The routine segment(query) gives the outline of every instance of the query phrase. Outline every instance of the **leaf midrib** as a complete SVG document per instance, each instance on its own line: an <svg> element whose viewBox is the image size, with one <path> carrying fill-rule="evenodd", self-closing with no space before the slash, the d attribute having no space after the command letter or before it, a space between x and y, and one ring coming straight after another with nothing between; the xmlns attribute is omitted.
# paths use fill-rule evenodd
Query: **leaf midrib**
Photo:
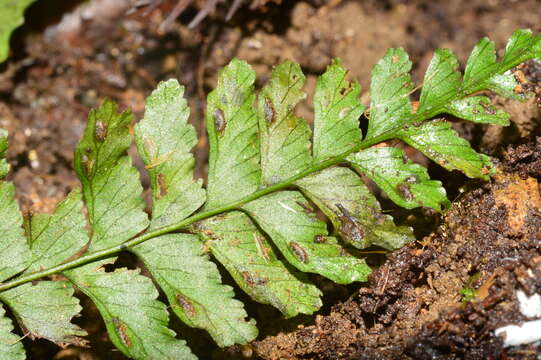
<svg viewBox="0 0 541 360"><path fill-rule="evenodd" d="M238 200L217 208L197 213L189 217L178 223L154 230L140 235L124 243L85 255L73 260L41 271L28 274L7 282L0 284L0 292L4 291L29 282L37 280L44 277L59 273L90 263L99 259L108 258L137 245L156 237L180 230L185 229L189 226L197 222L225 212L239 209L245 204L266 195L286 188L292 185L298 180L303 178L313 173L344 162L346 157L351 154L367 148L387 139L382 136L362 142L346 152L338 156L311 166L307 169L281 182L256 191L249 195Z"/></svg>

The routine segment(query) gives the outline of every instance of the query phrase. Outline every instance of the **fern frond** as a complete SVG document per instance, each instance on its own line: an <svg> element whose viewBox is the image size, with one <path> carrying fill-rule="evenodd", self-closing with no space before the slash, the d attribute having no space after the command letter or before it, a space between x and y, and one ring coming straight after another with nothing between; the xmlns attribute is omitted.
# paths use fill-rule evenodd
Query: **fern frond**
<svg viewBox="0 0 541 360"><path fill-rule="evenodd" d="M287 61L275 67L268 83L256 94L254 89L255 71L245 62L235 59L221 71L216 89L209 94L206 117L210 148L207 186L193 178L195 161L191 151L197 140L194 128L188 124L189 109L184 98L184 88L174 80L162 82L148 98L144 118L135 127L135 143L149 173L152 193L152 212L146 214L139 174L126 152L133 142L130 112L117 113L116 105L108 101L89 114L88 125L75 153L75 167L83 188L73 190L52 214L28 214L24 220L14 197L14 185L3 180L10 168L6 161L7 132L0 130L0 288L0 297L27 336L45 338L60 344L84 344L85 331L70 322L81 310L73 288L78 288L95 303L104 320L113 344L128 357L139 359L194 359L189 347L169 327L167 305L157 300L159 288L165 295L171 309L186 325L206 330L219 346L248 343L257 336L257 329L231 287L223 284L214 260L222 264L242 290L256 301L274 306L286 317L315 313L321 306L321 292L304 273L316 273L342 284L365 280L372 269L347 246L361 249L375 245L392 251L415 239L411 227L397 226L391 216L383 213L380 205L360 175L370 178L399 206L409 209L422 206L444 211L450 204L441 182L430 179L426 168L409 160L402 149L391 147L389 140L400 139L448 170L458 170L470 177L488 180L494 170L488 157L478 153L443 119L445 113L477 123L509 124L509 115L494 106L479 91L491 91L520 101L527 97L509 70L527 59L541 57L541 36L522 29L512 35L502 59L498 63L493 42L482 39L469 57L464 74L460 74L458 61L450 50L436 51L420 88L410 81L411 63L404 49L391 49L372 70L370 109L365 110L359 99L360 85L347 79L347 72L337 59L318 80L314 101L314 134L305 120L295 115L295 107L304 97L304 76L298 64ZM0 308L0 359L24 359L24 350L4 309ZM116 254L127 250L141 259L156 283L136 269L115 268ZM421 88L419 107L413 108L409 95ZM359 118L363 112L368 118L367 134L361 134ZM332 229L316 214L318 209L329 218ZM63 275L67 280L41 279L55 274Z"/></svg>

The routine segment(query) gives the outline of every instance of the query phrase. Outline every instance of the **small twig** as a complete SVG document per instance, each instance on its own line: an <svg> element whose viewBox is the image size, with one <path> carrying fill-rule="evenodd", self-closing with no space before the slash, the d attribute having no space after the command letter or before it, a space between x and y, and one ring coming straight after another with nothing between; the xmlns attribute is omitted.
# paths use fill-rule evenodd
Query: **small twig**
<svg viewBox="0 0 541 360"><path fill-rule="evenodd" d="M210 12L215 9L216 6L219 0L208 0L205 4L205 5L197 14L193 20L192 20L188 26L191 29L198 25L208 14Z"/></svg>
<svg viewBox="0 0 541 360"><path fill-rule="evenodd" d="M242 4L244 0L234 0L233 4L231 6L228 11L225 19L227 20L225 21L229 21L239 8Z"/></svg>
<svg viewBox="0 0 541 360"><path fill-rule="evenodd" d="M176 5L171 12L159 27L158 32L163 34L164 33L168 30L170 26L173 22L188 6L191 2L193 0L179 0Z"/></svg>

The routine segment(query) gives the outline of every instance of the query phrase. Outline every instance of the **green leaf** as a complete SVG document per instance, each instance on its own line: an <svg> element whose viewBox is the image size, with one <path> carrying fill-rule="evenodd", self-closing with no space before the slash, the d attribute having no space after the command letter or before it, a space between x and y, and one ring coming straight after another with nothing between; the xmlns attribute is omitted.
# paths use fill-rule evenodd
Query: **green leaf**
<svg viewBox="0 0 541 360"><path fill-rule="evenodd" d="M195 228L216 259L226 267L240 287L256 301L276 307L287 317L293 317L300 313L311 314L319 309L322 304L320 299L321 293L315 286L308 281L305 275L288 269L276 256L272 248L247 215L241 212L234 211L208 219L197 224Z"/></svg>
<svg viewBox="0 0 541 360"><path fill-rule="evenodd" d="M136 141L139 152L149 172L152 190L153 202L151 229L162 227L176 223L184 219L200 207L205 201L205 192L202 188L202 180L193 181L194 158L190 151L197 142L195 129L187 123L189 115L189 109L183 96L184 88L175 80L170 80L159 84L157 89L147 98L146 103L145 117L136 125Z"/></svg>
<svg viewBox="0 0 541 360"><path fill-rule="evenodd" d="M462 87L463 91L470 93L486 89L489 89L505 97L518 98L522 98L514 92L517 83L513 75L509 73L505 74L504 73L515 66L527 60L534 58L541 58L541 35L533 36L530 30L516 30L508 41L505 52L501 62L496 62L496 53L494 43L487 38L483 38L474 48L467 62L464 75L464 79Z"/></svg>
<svg viewBox="0 0 541 360"><path fill-rule="evenodd" d="M17 203L14 197L15 191L13 184L8 182L0 181L0 232L2 235L2 240L0 243L0 281L3 281L17 274L25 269L30 265L31 253L27 242L25 238L22 226L23 220Z"/></svg>
<svg viewBox="0 0 541 360"><path fill-rule="evenodd" d="M357 281L366 281L367 277L371 271L364 261L348 254L337 242L335 238L328 235L325 223L317 219L315 212L303 196L298 191L281 191L264 196L243 206L259 225L271 238L273 242L279 249L289 263L304 272L318 273L340 284L347 284Z"/></svg>
<svg viewBox="0 0 541 360"><path fill-rule="evenodd" d="M89 251L95 251L120 244L142 231L148 226L148 218L144 210L145 204L141 197L142 187L139 180L139 173L131 164L131 159L126 155L126 151L130 145L132 140L128 127L132 120L131 114L127 112L118 114L115 103L106 101L101 107L90 112L87 126L82 139L76 148L75 161L75 168L83 186L83 194L93 232Z"/></svg>
<svg viewBox="0 0 541 360"><path fill-rule="evenodd" d="M307 95L302 90L305 78L298 64L290 61L285 61L273 69L270 81L262 90L258 98L258 113L261 142L261 152L262 184L271 185L284 180L301 172L311 165L310 143L311 131L305 120L294 116L295 105Z"/></svg>
<svg viewBox="0 0 541 360"><path fill-rule="evenodd" d="M410 227L400 226L395 225L391 216L382 214L380 205L377 200L355 172L350 169L342 167L333 167L311 175L296 182L306 196L319 207L332 222L335 229L347 243L361 249L375 245L391 250L397 249L416 239Z"/></svg>
<svg viewBox="0 0 541 360"><path fill-rule="evenodd" d="M412 64L407 54L402 48L397 49L389 49L382 60L381 60L373 67L371 83L371 100L369 114L369 121L366 139L372 139L384 134L391 133L401 128L411 115L412 111L409 96L414 87L409 73Z"/></svg>
<svg viewBox="0 0 541 360"><path fill-rule="evenodd" d="M357 81L350 82L346 80L347 72L342 66L340 60L336 59L318 79L314 97L314 127L313 154L315 160L323 161L346 152L359 143L362 136L359 126L359 118L365 109L359 99L361 88Z"/></svg>
<svg viewBox="0 0 541 360"><path fill-rule="evenodd" d="M10 169L10 167L6 160L8 147L8 132L5 130L0 128L0 180L4 178L8 173Z"/></svg>
<svg viewBox="0 0 541 360"><path fill-rule="evenodd" d="M495 44L487 38L483 38L476 46L469 58L466 66L462 88L471 93L482 90L487 89L491 90L502 96L518 100L525 98L514 91L518 83L513 74L507 70L511 68L513 63L508 66L504 63L497 63L496 55Z"/></svg>
<svg viewBox="0 0 541 360"><path fill-rule="evenodd" d="M105 272L102 266L108 263L113 263L115 259L110 259L96 263L93 263L64 273L68 278L74 284L95 303L104 320L110 339L119 350L128 357L140 360L157 359L196 359L183 340L175 339L175 333L167 327L169 319L168 313L164 304L157 300L158 294L150 279L139 274L139 270L117 269L113 272Z"/></svg>
<svg viewBox="0 0 541 360"><path fill-rule="evenodd" d="M534 37L530 29L520 29L515 31L507 43L504 55L500 66L504 66L508 68L515 66L535 57L541 57L541 33Z"/></svg>
<svg viewBox="0 0 541 360"><path fill-rule="evenodd" d="M458 61L453 53L447 49L437 49L434 55L425 76L418 109L416 115L424 119L446 112L458 117L468 120L480 123L491 123L503 125L509 125L509 115L502 110L496 108L490 104L490 100L484 96L480 96L460 98L463 93ZM514 83L514 77L511 76Z"/></svg>
<svg viewBox="0 0 541 360"><path fill-rule="evenodd" d="M438 114L443 106L456 97L460 87L461 81L461 75L459 71L459 63L455 55L448 49L437 49L426 72L420 97L417 113L427 116L434 113L435 108Z"/></svg>
<svg viewBox="0 0 541 360"><path fill-rule="evenodd" d="M421 206L430 207L438 211L442 211L442 206L448 206L450 203L446 196L446 193L440 181L430 180L426 168L414 163L407 159L403 150L398 148L388 147L378 147L365 150L361 152L350 155L346 158L356 170L367 176L371 179L399 206L410 209Z"/></svg>
<svg viewBox="0 0 541 360"><path fill-rule="evenodd" d="M495 124L504 126L508 126L510 117L508 113L490 104L490 99L484 96L474 96L452 101L445 105L445 112L457 117L477 123L484 123Z"/></svg>
<svg viewBox="0 0 541 360"><path fill-rule="evenodd" d="M32 253L32 257L31 266L25 271L28 273L52 267L63 262L84 248L88 241L88 236L86 232L86 220L82 212L83 203L82 202L80 189L75 189L58 205L53 214L41 214L31 215L27 221L26 227Z"/></svg>
<svg viewBox="0 0 541 360"><path fill-rule="evenodd" d="M26 359L25 351L19 337L12 332L13 328L13 324L9 318L5 316L5 310L0 303L0 360L22 360Z"/></svg>
<svg viewBox="0 0 541 360"><path fill-rule="evenodd" d="M419 126L413 126L403 129L400 134L400 138L405 142L419 150L429 158L448 170L459 170L469 177L488 180L492 165L487 155L477 153L470 145L469 142L461 138L454 130L449 122L440 119L424 123Z"/></svg>
<svg viewBox="0 0 541 360"><path fill-rule="evenodd" d="M156 281L166 294L172 309L184 323L190 326L207 330L220 347L230 346L234 344L244 344L255 339L258 333L254 320L246 321L247 314L241 302L233 298L234 294L232 287L221 284L221 277L215 264L211 262L204 252L203 245L197 236L185 234L173 234L161 236L153 241L138 245L133 250L144 262Z"/></svg>
<svg viewBox="0 0 541 360"><path fill-rule="evenodd" d="M31 339L44 338L62 345L72 344L84 346L87 342L79 337L88 335L85 331L70 322L82 309L77 298L73 296L74 290L68 281L40 281L35 284L27 283L1 293L0 298L5 304L9 306L25 333L29 335Z"/></svg>
<svg viewBox="0 0 541 360"><path fill-rule="evenodd" d="M205 208L210 209L224 205L239 199L256 191L260 184L261 172L259 165L259 154L258 121L252 105L254 101L253 86L256 74L246 62L234 59L221 71L216 89L208 95L207 103L207 127L209 142L209 164L207 193L208 201Z"/></svg>
<svg viewBox="0 0 541 360"><path fill-rule="evenodd" d="M467 61L464 74L462 88L475 91L475 89L479 89L484 85L483 83L499 70L496 61L496 51L494 42L485 37L478 42L472 51Z"/></svg>
<svg viewBox="0 0 541 360"><path fill-rule="evenodd" d="M27 7L31 5L36 0L0 0L0 63L6 60L9 54L9 43L12 32L18 27L23 24L24 20L23 14Z"/></svg>

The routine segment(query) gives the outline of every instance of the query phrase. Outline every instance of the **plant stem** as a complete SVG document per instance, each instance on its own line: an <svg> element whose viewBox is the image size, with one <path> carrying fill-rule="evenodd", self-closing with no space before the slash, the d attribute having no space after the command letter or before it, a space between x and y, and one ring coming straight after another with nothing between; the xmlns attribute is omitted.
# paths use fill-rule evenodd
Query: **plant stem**
<svg viewBox="0 0 541 360"><path fill-rule="evenodd" d="M181 230L198 221L232 210L239 209L242 205L266 195L293 185L295 181L303 178L313 173L343 162L347 156L353 153L367 148L382 141L386 140L387 134L362 142L348 151L338 156L311 166L310 168L279 183L267 187L257 191L241 199L218 208L197 213L187 218L180 222L145 233L126 242L95 252L47 269L22 276L2 284L0 284L0 292L48 276L72 269L100 259L110 257L153 238L175 231Z"/></svg>

